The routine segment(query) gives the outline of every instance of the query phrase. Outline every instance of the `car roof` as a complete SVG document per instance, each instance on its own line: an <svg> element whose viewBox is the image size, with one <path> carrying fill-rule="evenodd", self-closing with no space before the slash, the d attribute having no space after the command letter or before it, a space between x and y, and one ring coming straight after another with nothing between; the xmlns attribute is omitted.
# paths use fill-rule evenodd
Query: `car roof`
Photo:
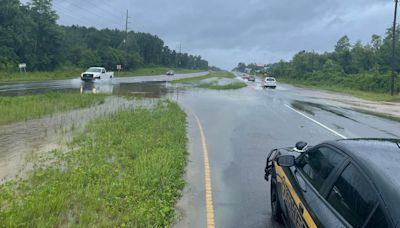
<svg viewBox="0 0 400 228"><path fill-rule="evenodd" d="M104 69L104 67L91 67L88 69Z"/></svg>
<svg viewBox="0 0 400 228"><path fill-rule="evenodd" d="M400 143L400 139L344 139L346 140L341 140L326 142L338 148L346 154L365 172L377 189L389 210L391 215L395 222L395 224L400 221Z"/></svg>

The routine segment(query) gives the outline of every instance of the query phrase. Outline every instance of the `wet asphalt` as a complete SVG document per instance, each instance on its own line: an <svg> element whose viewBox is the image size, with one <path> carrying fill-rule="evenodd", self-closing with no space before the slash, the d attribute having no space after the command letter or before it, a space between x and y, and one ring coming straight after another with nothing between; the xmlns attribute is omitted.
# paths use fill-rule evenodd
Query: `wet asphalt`
<svg viewBox="0 0 400 228"><path fill-rule="evenodd" d="M188 114L189 143L189 164L187 168L186 179L188 184L184 191L184 195L178 204L179 219L175 227L206 227L206 218L203 161L199 130L193 117L193 112L198 116L203 126L207 142L212 180L212 188L215 219L215 227L283 227L271 220L269 190L269 184L263 179L266 153L275 148L293 146L298 141L305 141L312 145L328 140L341 139L339 135L349 138L369 137L400 138L400 123L329 105L330 101L311 98L301 93L294 87L287 85L278 85L277 89L261 89L260 83L248 83L249 87L236 91L191 91L181 97L178 101ZM332 132L289 108L294 108L338 134Z"/></svg>
<svg viewBox="0 0 400 228"><path fill-rule="evenodd" d="M169 84L167 76L155 76L114 79L112 83L97 84L83 83L78 80L68 80L30 83L0 84L0 94L9 96L42 93L46 91L55 91L71 90L77 92L101 92L119 94L149 94L149 97L164 97L177 101L187 114L189 160L185 176L187 183L182 198L177 205L178 217L175 227L207 227L205 195L204 166L203 153L199 129L194 115L198 116L204 131L207 144L210 166L215 222L215 227L283 227L271 220L269 185L263 178L266 154L273 148L292 146L298 141L305 141L313 145L326 140L339 139L343 137L354 138L364 137L383 138L400 138L400 123L334 106L337 102L308 96L305 92L289 85L279 84L276 89L262 89L259 82L249 82L248 87L238 90L218 91L188 88ZM198 76L204 73L177 76L178 78ZM304 114L307 118L297 112Z"/></svg>

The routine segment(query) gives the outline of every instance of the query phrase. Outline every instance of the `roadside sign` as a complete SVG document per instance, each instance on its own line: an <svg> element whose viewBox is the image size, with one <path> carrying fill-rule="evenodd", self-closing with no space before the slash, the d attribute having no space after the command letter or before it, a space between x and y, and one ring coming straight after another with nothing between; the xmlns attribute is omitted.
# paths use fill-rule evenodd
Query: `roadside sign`
<svg viewBox="0 0 400 228"><path fill-rule="evenodd" d="M20 70L20 72L26 72L26 70L27 64L25 63L20 63L18 66Z"/></svg>
<svg viewBox="0 0 400 228"><path fill-rule="evenodd" d="M116 65L117 70L122 70L122 65Z"/></svg>

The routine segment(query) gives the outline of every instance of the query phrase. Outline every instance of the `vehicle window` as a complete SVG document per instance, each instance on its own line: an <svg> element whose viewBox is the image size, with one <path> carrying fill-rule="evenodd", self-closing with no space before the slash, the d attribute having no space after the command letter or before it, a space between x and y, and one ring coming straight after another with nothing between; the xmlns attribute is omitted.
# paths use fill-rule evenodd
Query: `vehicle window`
<svg viewBox="0 0 400 228"><path fill-rule="evenodd" d="M353 165L349 165L344 171L338 179L331 190L328 196L328 201L352 226L357 227L362 227L362 226L372 211L377 202L377 197L371 186L370 186L365 178L359 172Z"/></svg>
<svg viewBox="0 0 400 228"><path fill-rule="evenodd" d="M97 73L101 72L101 69L94 68L90 68L86 71L89 72L93 72Z"/></svg>
<svg viewBox="0 0 400 228"><path fill-rule="evenodd" d="M366 228L384 228L388 227L388 223L384 215L383 210L379 207L378 207L371 218L366 226Z"/></svg>
<svg viewBox="0 0 400 228"><path fill-rule="evenodd" d="M300 161L298 166L303 172L312 185L318 190L322 187L323 183L328 177L334 168L343 161L344 161L344 157L342 155L331 149L326 147L322 147L311 151L304 155Z"/></svg>

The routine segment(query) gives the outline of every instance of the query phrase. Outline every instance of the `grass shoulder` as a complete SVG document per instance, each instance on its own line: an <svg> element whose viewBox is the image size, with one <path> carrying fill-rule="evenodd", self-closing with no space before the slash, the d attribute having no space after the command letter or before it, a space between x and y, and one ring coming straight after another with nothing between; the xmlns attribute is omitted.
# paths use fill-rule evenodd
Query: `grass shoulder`
<svg viewBox="0 0 400 228"><path fill-rule="evenodd" d="M0 114L0 125L3 125L42 117L49 114L87 107L103 103L105 98L108 95L98 94L86 94L64 93L51 92L46 94L23 96L17 96L13 97L3 96L0 97L0 107L1 105Z"/></svg>
<svg viewBox="0 0 400 228"><path fill-rule="evenodd" d="M23 73L15 72L11 73L5 72L0 72L0 82L6 83L9 82L33 81L38 81L59 80L70 79L79 78L80 74L81 74L82 70L76 69L70 69L68 70L59 70L51 72L29 72Z"/></svg>
<svg viewBox="0 0 400 228"><path fill-rule="evenodd" d="M292 79L279 78L278 80L281 82L289 84L300 87L308 88L325 90L335 92L347 94L361 99L373 101L397 102L400 102L400 96L392 96L388 94L384 93L368 92L357 90L345 87L346 86L335 85L335 86L323 84L317 85L315 83L307 81L291 80Z"/></svg>
<svg viewBox="0 0 400 228"><path fill-rule="evenodd" d="M175 102L162 102L154 108L146 109L125 110L89 124L84 133L76 138L71 145L72 151L66 153L54 152L55 158L51 165L45 167L37 168L28 179L9 182L0 186L0 219L3 225L10 227L20 226L35 227L77 226L84 227L169 227L175 217L175 212L174 208L184 186L183 175L187 157L186 115Z"/></svg>

